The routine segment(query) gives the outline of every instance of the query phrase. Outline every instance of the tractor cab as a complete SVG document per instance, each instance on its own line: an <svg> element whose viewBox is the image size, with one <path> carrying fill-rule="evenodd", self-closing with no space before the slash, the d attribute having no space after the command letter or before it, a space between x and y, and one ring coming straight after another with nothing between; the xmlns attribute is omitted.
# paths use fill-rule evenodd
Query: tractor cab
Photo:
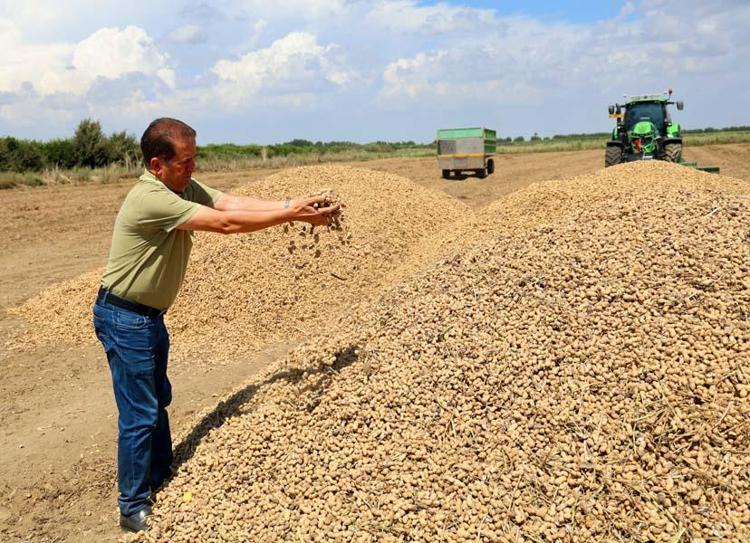
<svg viewBox="0 0 750 543"><path fill-rule="evenodd" d="M663 128L666 120L668 116L664 104L660 102L637 102L627 107L624 116L623 125L626 132L630 132L635 128L637 124L645 121L649 122L658 128Z"/></svg>

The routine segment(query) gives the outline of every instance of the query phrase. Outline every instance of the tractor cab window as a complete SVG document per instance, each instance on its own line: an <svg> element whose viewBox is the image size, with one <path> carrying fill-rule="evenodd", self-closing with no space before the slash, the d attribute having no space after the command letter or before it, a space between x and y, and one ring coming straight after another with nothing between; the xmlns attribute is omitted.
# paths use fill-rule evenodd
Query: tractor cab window
<svg viewBox="0 0 750 543"><path fill-rule="evenodd" d="M651 103L646 102L642 103L637 103L627 108L624 118L626 130L630 131L639 121L646 120L650 120L660 131L663 126L665 121L664 114L664 109L661 103Z"/></svg>

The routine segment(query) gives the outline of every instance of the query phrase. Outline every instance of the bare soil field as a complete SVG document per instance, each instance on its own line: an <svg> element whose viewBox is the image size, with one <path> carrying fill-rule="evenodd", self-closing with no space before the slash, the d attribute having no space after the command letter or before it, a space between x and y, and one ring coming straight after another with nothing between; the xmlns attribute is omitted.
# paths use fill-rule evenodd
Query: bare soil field
<svg viewBox="0 0 750 543"><path fill-rule="evenodd" d="M24 353L8 349L4 341L0 342L0 404L0 532L2 541L116 541L121 535L117 525L115 470L116 412L105 358L99 346L75 347L55 344ZM33 297L48 287L105 265L114 216L133 181L105 185L91 184L0 191L3 214L0 219L0 337L5 338L27 325L4 311ZM496 173L485 180L469 177L462 181L443 181L433 159L389 159L348 164L407 177L422 186L447 193L476 211L532 183L590 173L603 167L603 151L591 151L498 156ZM259 372L302 340L303 334L266 345L256 353L213 368L181 366L170 373L176 395L170 411L176 448L180 449L182 437L194 442L207 434L231 400L226 398L244 381ZM721 167L722 174L750 181L750 144L688 148L685 158ZM254 170L241 172L197 175L203 182L222 190L262 180L277 170Z"/></svg>

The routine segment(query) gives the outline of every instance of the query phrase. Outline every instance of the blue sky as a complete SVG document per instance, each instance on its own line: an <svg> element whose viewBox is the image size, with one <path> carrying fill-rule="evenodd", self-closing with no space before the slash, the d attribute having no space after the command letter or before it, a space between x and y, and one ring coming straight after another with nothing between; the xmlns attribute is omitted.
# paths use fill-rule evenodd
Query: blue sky
<svg viewBox="0 0 750 543"><path fill-rule="evenodd" d="M496 10L499 14L512 15L525 15L542 19L553 20L562 20L577 23L586 23L614 17L620 12L625 3L624 1L602 0L598 2L589 0L551 0L547 1L517 0L494 1L488 0L476 0L464 2L452 1L446 3L453 5L463 5L476 8ZM422 2L422 5L435 5L441 2Z"/></svg>
<svg viewBox="0 0 750 543"><path fill-rule="evenodd" d="M125 130L139 136L150 120L161 115L179 117L197 128L200 142L273 143L292 139L369 141L380 140L430 141L439 127L484 125L504 136L550 135L610 130L607 106L627 94L661 91L671 86L687 106L676 118L686 127L749 125L750 115L744 105L750 97L750 4L745 0L524 1L300 0L269 2L262 0L132 0L127 3L104 0L36 0L28 3L0 0L0 134L39 139L70 136L82 118L99 119L107 132Z"/></svg>

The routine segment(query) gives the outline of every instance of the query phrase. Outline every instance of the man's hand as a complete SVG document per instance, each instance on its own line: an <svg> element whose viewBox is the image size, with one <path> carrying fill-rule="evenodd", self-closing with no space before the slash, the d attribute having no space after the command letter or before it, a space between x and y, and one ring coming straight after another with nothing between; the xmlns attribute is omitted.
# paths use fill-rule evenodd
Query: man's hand
<svg viewBox="0 0 750 543"><path fill-rule="evenodd" d="M298 220L310 223L310 224L323 226L330 225L334 214L338 212L340 208L340 204L335 204L324 207L320 207L326 204L326 198L325 194L320 194L315 196L296 198L292 200L290 206L292 209L294 217L292 220Z"/></svg>

